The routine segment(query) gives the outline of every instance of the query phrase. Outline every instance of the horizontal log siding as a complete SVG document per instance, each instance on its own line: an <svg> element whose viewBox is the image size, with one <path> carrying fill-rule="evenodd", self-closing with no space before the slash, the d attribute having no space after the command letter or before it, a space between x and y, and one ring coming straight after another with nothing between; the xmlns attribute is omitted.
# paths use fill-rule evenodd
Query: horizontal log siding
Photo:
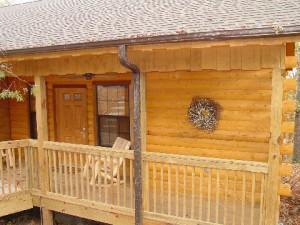
<svg viewBox="0 0 300 225"><path fill-rule="evenodd" d="M8 100L0 100L0 141L5 141L10 139L10 130L9 113L9 104Z"/></svg>
<svg viewBox="0 0 300 225"><path fill-rule="evenodd" d="M267 162L268 156L270 121L271 85L272 70L248 71L236 70L228 72L208 71L204 70L200 72L187 72L181 71L166 73L147 73L147 150L153 152L158 152L228 159L234 159L252 161ZM224 110L221 115L220 123L216 131L210 134L193 127L187 120L187 112L193 96L199 96L203 98L213 98L221 104Z"/></svg>

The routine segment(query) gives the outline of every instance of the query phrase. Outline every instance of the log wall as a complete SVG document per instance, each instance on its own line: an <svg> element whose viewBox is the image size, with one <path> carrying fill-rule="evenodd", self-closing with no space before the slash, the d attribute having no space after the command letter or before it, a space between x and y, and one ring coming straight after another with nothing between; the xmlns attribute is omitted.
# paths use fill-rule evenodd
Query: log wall
<svg viewBox="0 0 300 225"><path fill-rule="evenodd" d="M271 86L272 70L248 71L234 70L236 71L224 72L210 71L192 72L149 73L147 77L147 150L149 151L220 158L246 160L267 162L270 132L270 118ZM223 108L219 125L215 132L209 133L200 130L192 126L187 120L187 116L188 108L194 95L203 98L211 98L217 101Z"/></svg>
<svg viewBox="0 0 300 225"><path fill-rule="evenodd" d="M8 100L0 100L0 141L3 141L10 140L10 128L9 111L9 104Z"/></svg>
<svg viewBox="0 0 300 225"><path fill-rule="evenodd" d="M225 46L201 48L161 49L133 51L129 52L129 58L140 67L142 72L146 74L147 84L146 90L147 120L147 151L234 159L249 160L266 162L268 155L268 144L270 136L270 113L272 69L285 67L285 44L263 46L258 45L233 47ZM47 86L47 102L50 140L55 141L55 110L54 89L60 85L69 86L83 85L87 86L88 116L88 142L91 146L97 144L96 118L93 105L95 101L94 85L113 80L130 80L131 76L118 62L117 54L111 53L97 55L75 55L71 57L49 58L14 62L15 73L22 75L50 75L46 78ZM203 132L195 128L187 122L187 110L193 96L208 97L217 100L224 108L218 129L212 134ZM10 107L16 109L11 115L12 139L29 138L29 116L20 111L28 111L28 101L20 104L10 103ZM91 72L99 75L90 82L78 76L87 72ZM69 77L56 75L68 75ZM241 151L244 154L236 154Z"/></svg>

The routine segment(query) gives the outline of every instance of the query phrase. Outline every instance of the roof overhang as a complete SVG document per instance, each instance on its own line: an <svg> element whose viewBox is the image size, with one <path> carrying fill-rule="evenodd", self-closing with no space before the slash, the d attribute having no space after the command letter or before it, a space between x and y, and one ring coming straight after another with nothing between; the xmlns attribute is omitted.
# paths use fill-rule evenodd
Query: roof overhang
<svg viewBox="0 0 300 225"><path fill-rule="evenodd" d="M220 31L193 33L183 33L171 35L161 36L150 36L136 37L125 39L103 41L80 43L52 46L39 47L19 49L9 50L3 52L4 55L29 54L32 53L40 53L62 51L73 50L86 49L106 47L116 47L120 45L130 45L128 46L137 45L157 44L166 43L186 42L205 41L220 41L238 39L268 38L281 37L287 37L300 35L300 26L286 26L281 28L276 27L253 29L247 29L224 31Z"/></svg>

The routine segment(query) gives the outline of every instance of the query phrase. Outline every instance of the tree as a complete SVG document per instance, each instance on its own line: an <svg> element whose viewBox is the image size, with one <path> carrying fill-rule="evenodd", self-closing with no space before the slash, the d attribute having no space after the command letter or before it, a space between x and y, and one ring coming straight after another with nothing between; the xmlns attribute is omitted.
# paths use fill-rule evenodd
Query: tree
<svg viewBox="0 0 300 225"><path fill-rule="evenodd" d="M294 147L294 151L293 160L296 162L300 163L300 112L299 108L300 98L300 78L299 74L300 70L300 42L298 42L297 44L296 42L295 55L297 56L298 60L298 64L297 71L294 72L296 73L298 82L296 99L297 101L297 109L295 117L295 128Z"/></svg>

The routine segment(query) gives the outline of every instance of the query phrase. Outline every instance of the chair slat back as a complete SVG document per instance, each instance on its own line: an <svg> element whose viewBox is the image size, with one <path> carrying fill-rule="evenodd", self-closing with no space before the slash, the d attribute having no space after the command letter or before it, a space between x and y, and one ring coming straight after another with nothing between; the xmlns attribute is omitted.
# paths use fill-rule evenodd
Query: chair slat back
<svg viewBox="0 0 300 225"><path fill-rule="evenodd" d="M130 149L131 143L131 142L123 138L119 137L117 137L112 147L113 149L128 150ZM113 176L115 176L116 175L119 168L123 162L124 160L125 159L121 157L119 159L119 164L117 159L115 159L113 161L113 168L110 169L113 169Z"/></svg>

